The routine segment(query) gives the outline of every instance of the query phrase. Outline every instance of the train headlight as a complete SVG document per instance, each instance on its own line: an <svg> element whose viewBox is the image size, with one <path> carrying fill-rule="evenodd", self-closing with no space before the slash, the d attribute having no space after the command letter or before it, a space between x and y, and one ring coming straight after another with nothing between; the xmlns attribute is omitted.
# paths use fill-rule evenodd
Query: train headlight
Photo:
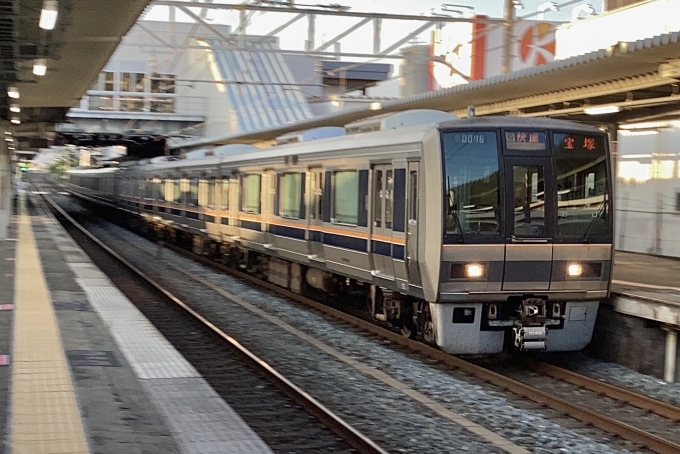
<svg viewBox="0 0 680 454"><path fill-rule="evenodd" d="M567 269L567 273L569 277L578 277L582 275L583 273L583 268L581 264L575 263L573 263L568 265Z"/></svg>
<svg viewBox="0 0 680 454"><path fill-rule="evenodd" d="M465 264L465 273L468 278L480 278L484 277L485 273L485 266L481 264Z"/></svg>

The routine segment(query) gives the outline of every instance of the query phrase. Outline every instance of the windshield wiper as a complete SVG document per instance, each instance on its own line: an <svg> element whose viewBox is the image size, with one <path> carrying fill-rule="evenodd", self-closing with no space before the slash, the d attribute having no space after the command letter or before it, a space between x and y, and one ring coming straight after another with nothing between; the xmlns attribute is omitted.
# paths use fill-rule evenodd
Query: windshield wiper
<svg viewBox="0 0 680 454"><path fill-rule="evenodd" d="M457 232L459 236L459 242L461 243L465 243L462 227L460 222L456 211L453 207L449 207L449 213L453 218Z"/></svg>
<svg viewBox="0 0 680 454"><path fill-rule="evenodd" d="M591 232L595 224L602 216L606 211L607 200L605 199L600 206L596 214L590 222L583 237L582 242L587 244Z"/></svg>

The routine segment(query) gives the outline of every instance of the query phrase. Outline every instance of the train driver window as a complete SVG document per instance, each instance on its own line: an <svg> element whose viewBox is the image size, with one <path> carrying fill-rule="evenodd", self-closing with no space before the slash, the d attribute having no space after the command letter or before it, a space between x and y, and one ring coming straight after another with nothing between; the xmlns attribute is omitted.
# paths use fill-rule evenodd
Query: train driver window
<svg viewBox="0 0 680 454"><path fill-rule="evenodd" d="M278 176L278 205L279 211L278 216L286 218L299 219L302 196L301 173L287 173Z"/></svg>
<svg viewBox="0 0 680 454"><path fill-rule="evenodd" d="M330 220L334 223L357 225L358 221L358 204L359 182L357 171L337 171L334 176L335 182L333 193L333 209L334 217Z"/></svg>
<svg viewBox="0 0 680 454"><path fill-rule="evenodd" d="M259 214L260 210L261 182L261 176L256 174L242 176L242 188L241 211L248 213Z"/></svg>

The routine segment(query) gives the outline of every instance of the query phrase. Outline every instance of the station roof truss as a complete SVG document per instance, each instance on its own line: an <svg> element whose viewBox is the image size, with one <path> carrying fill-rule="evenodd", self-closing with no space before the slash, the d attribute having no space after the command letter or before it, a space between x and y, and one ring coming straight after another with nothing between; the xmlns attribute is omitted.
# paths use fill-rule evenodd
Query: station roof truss
<svg viewBox="0 0 680 454"><path fill-rule="evenodd" d="M460 117L467 116L467 106L475 106L476 115L510 115L532 117L542 116L572 120L602 126L652 120L662 120L680 117L680 32L673 32L634 42L625 42L582 55L469 83L383 103L378 107L371 105L251 133L233 135L178 144L170 147L182 149L237 143L250 143L262 145L285 133L325 126L341 126L376 114L415 109L436 109L450 112ZM601 115L587 115L584 110L598 106L617 106L620 110L614 113Z"/></svg>

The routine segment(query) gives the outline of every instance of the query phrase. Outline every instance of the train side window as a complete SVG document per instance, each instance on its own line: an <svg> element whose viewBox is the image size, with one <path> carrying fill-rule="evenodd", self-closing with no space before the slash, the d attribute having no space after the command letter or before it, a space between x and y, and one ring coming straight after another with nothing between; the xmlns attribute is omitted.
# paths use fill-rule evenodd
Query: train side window
<svg viewBox="0 0 680 454"><path fill-rule="evenodd" d="M386 170L386 188L384 196L385 202L385 227L388 229L392 229L393 219L393 201L394 183L393 170Z"/></svg>
<svg viewBox="0 0 680 454"><path fill-rule="evenodd" d="M215 182L216 182L215 178L210 178L207 182L207 184L206 205L210 208L214 208L216 206L215 203Z"/></svg>
<svg viewBox="0 0 680 454"><path fill-rule="evenodd" d="M374 227L382 227L382 206L383 192L382 188L383 184L383 170L375 170L374 175Z"/></svg>
<svg viewBox="0 0 680 454"><path fill-rule="evenodd" d="M145 184L145 200L153 200L153 181L151 178L147 178Z"/></svg>
<svg viewBox="0 0 680 454"><path fill-rule="evenodd" d="M302 196L301 173L287 173L278 176L278 203L279 213L278 212L279 217L298 219L300 218L300 212Z"/></svg>
<svg viewBox="0 0 680 454"><path fill-rule="evenodd" d="M333 196L333 211L334 217L330 220L335 223L357 225L358 221L358 204L359 180L357 171L339 171L335 172Z"/></svg>
<svg viewBox="0 0 680 454"><path fill-rule="evenodd" d="M199 199L199 178L194 177L189 179L189 187L187 193L187 202L188 206L193 207L197 207Z"/></svg>
<svg viewBox="0 0 680 454"><path fill-rule="evenodd" d="M230 182L229 178L226 178L220 182L218 190L220 194L220 200L221 210L225 211L229 210L229 194Z"/></svg>
<svg viewBox="0 0 680 454"><path fill-rule="evenodd" d="M323 188L324 184L323 177L323 172L312 171L311 176L311 196L312 194L311 202L311 206L310 219L322 220L322 210Z"/></svg>
<svg viewBox="0 0 680 454"><path fill-rule="evenodd" d="M172 180L172 197L171 199L173 203L178 204L181 202L181 183L180 179L177 178Z"/></svg>
<svg viewBox="0 0 680 454"><path fill-rule="evenodd" d="M417 171L410 171L410 177L409 211L409 224L415 224L417 219L418 197L418 184Z"/></svg>
<svg viewBox="0 0 680 454"><path fill-rule="evenodd" d="M241 211L248 213L259 214L261 208L260 204L261 188L261 176L256 174L242 176L242 186Z"/></svg>
<svg viewBox="0 0 680 454"><path fill-rule="evenodd" d="M155 198L159 201L164 201L165 197L163 185L163 180L158 178L153 178L153 183L155 186Z"/></svg>

